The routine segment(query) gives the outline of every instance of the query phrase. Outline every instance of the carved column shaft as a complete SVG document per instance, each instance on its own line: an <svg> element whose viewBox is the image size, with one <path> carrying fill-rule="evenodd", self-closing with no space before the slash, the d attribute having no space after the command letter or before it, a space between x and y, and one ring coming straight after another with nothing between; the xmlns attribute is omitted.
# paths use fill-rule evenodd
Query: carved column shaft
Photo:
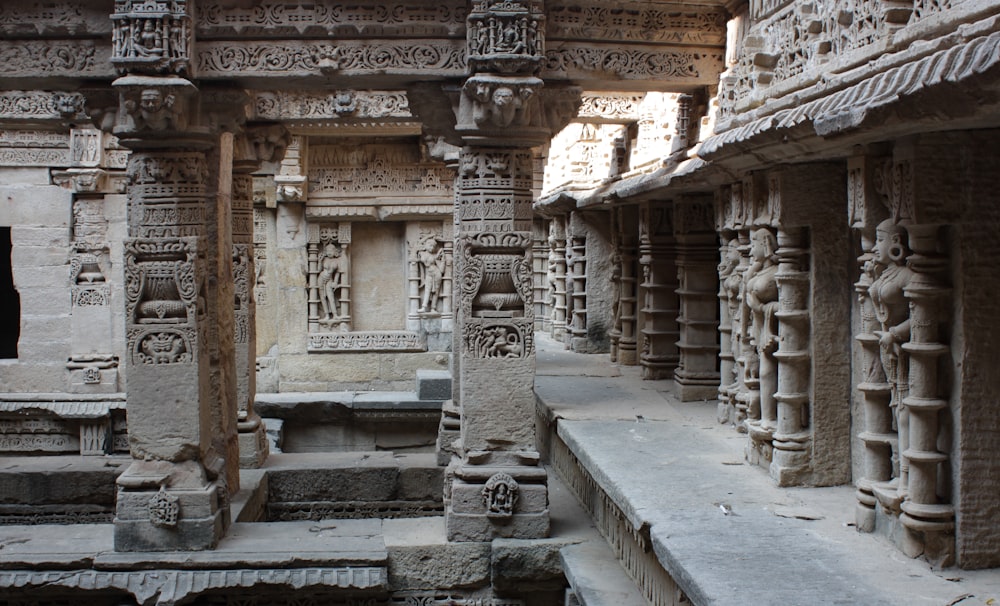
<svg viewBox="0 0 1000 606"><path fill-rule="evenodd" d="M730 422L732 418L729 403L729 388L735 380L735 352L733 344L734 323L729 290L735 282L734 274L736 265L737 245L735 235L731 230L720 228L720 239L722 243L719 248L718 282L719 316L719 368L718 403L717 418L720 423Z"/></svg>
<svg viewBox="0 0 1000 606"><path fill-rule="evenodd" d="M637 339L637 300L639 278L637 274L638 242L637 219L634 207L620 208L615 211L619 217L620 239L619 245L620 269L619 317L620 321L617 362L622 365L634 365L638 364Z"/></svg>
<svg viewBox="0 0 1000 606"><path fill-rule="evenodd" d="M681 401L713 399L717 394L719 382L717 363L719 348L717 337L718 322L715 309L718 285L716 266L717 239L712 224L712 200L685 196L674 203L674 225L678 248L677 259L679 316L677 320L680 332L678 343L679 365L673 374Z"/></svg>
<svg viewBox="0 0 1000 606"><path fill-rule="evenodd" d="M550 269L552 295L552 317L550 333L553 339L562 341L566 331L567 313L567 298L566 279L567 281L565 219L561 216L554 218L550 224Z"/></svg>
<svg viewBox="0 0 1000 606"><path fill-rule="evenodd" d="M944 304L951 292L942 278L948 269L948 259L939 253L940 227L933 225L910 225L908 229L913 253L907 262L915 275L904 291L910 306L910 340L901 346L909 356L909 392L902 403L909 411L909 443L904 454L910 465L907 496L902 505L901 523L914 533L950 533L954 526L954 506L942 501L938 479L940 469L949 459L948 454L939 451L939 413L948 407L948 399L943 396L942 385L944 378L939 374L940 360L949 354L949 346L942 341L941 328L946 318ZM930 552L933 546L923 545Z"/></svg>
<svg viewBox="0 0 1000 606"><path fill-rule="evenodd" d="M662 379L671 377L678 364L679 358L677 343L679 339L677 290L676 245L673 234L670 206L647 202L640 206L640 231L639 253L643 276L642 287L643 291L642 318L642 348L640 359L644 379Z"/></svg>
<svg viewBox="0 0 1000 606"><path fill-rule="evenodd" d="M776 278L779 290L779 309L776 313L779 323L779 349L773 354L778 364L777 391L772 395L777 404L776 417L776 428L772 436L773 443L772 475L783 485L795 482L785 477L809 466L809 453L808 408L810 401L810 348L809 273L802 268L808 266L808 252L805 248L805 228L789 228L778 231L778 246L779 266Z"/></svg>

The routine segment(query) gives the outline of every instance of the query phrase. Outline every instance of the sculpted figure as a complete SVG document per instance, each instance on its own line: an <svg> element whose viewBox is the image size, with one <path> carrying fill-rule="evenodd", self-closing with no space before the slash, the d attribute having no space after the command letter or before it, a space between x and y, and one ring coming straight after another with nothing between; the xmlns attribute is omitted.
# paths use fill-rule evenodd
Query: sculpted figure
<svg viewBox="0 0 1000 606"><path fill-rule="evenodd" d="M164 95L159 89L151 88L141 91L138 107L133 100L126 101L125 108L133 118L136 129L165 130L172 127L181 131L185 126L180 108L176 106L176 98L173 94Z"/></svg>
<svg viewBox="0 0 1000 606"><path fill-rule="evenodd" d="M909 433L908 411L901 401L907 396L909 382L907 361L901 346L910 339L909 305L903 290L912 280L915 273L904 264L910 252L906 244L907 233L904 227L893 223L891 219L879 224L876 229L876 239L872 249L874 266L871 273L875 276L869 288L869 293L878 326L874 333L879 339L881 365L891 393L890 406L895 412L899 437L898 454L908 449ZM908 466L905 460L899 459L899 491L906 492Z"/></svg>
<svg viewBox="0 0 1000 606"><path fill-rule="evenodd" d="M418 265L419 287L421 297L420 312L431 312L436 311L439 299L439 295L445 271L446 260L443 249L433 235L425 235L416 250Z"/></svg>
<svg viewBox="0 0 1000 606"><path fill-rule="evenodd" d="M773 355L777 348L778 323L774 313L778 310L778 289L775 277L778 268L776 252L777 244L775 235L768 228L760 228L753 232L750 249L751 265L743 276L744 304L749 314L749 321L746 325L750 331L751 352L747 352L744 374L747 380L759 380L762 426L771 426L776 419L776 403L773 396L777 389L777 366Z"/></svg>
<svg viewBox="0 0 1000 606"><path fill-rule="evenodd" d="M342 249L333 243L328 243L324 249L318 279L318 283L320 290L320 298L323 310L324 318L333 320L339 316L339 290L344 284L346 265Z"/></svg>
<svg viewBox="0 0 1000 606"><path fill-rule="evenodd" d="M158 57L163 55L163 49L159 33L153 20L147 18L143 23L142 29L137 28L133 30L133 48L136 55L143 57Z"/></svg>
<svg viewBox="0 0 1000 606"><path fill-rule="evenodd" d="M736 270L740 260L740 253L735 240L726 246L725 255L718 267L719 278L726 303L728 307L730 321L734 324L738 321L739 295L742 281L742 277ZM730 350L735 356L739 350L739 332L734 325L730 337ZM731 380L735 380L736 376L722 377L725 386Z"/></svg>
<svg viewBox="0 0 1000 606"><path fill-rule="evenodd" d="M524 115L523 110L524 102L533 92L529 89L524 89L520 96L511 88L507 86L499 86L490 94L486 91L477 91L477 96L479 101L476 105L474 119L476 124L482 126L488 123L498 127L507 127L517 122L522 123Z"/></svg>

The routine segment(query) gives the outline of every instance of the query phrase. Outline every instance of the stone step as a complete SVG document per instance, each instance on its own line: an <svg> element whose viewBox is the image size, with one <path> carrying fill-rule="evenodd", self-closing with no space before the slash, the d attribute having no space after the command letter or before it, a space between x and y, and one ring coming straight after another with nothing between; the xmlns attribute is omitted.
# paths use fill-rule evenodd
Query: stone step
<svg viewBox="0 0 1000 606"><path fill-rule="evenodd" d="M583 606L649 606L633 581L628 576L615 555L604 541L592 541L585 543L563 547L559 553L564 573L577 603Z"/></svg>

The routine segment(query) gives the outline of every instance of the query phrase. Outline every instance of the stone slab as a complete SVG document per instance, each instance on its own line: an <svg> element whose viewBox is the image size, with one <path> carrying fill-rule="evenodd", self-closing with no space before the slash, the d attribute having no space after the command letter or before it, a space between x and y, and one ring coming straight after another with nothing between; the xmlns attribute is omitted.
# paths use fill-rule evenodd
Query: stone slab
<svg viewBox="0 0 1000 606"><path fill-rule="evenodd" d="M593 541L587 543L566 546L559 550L560 559L564 573L579 603L583 606L646 606L647 603L634 583L628 576L607 544L603 542Z"/></svg>
<svg viewBox="0 0 1000 606"><path fill-rule="evenodd" d="M444 370L440 370L418 369L416 373L417 391L417 396L419 400L449 400L452 396L452 376L450 371Z"/></svg>

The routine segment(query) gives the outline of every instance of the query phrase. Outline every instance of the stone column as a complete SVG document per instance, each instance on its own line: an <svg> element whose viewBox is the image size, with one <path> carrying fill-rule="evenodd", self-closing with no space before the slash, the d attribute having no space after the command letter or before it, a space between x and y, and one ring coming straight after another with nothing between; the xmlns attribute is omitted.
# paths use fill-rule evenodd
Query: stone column
<svg viewBox="0 0 1000 606"><path fill-rule="evenodd" d="M638 279L637 274L638 240L637 213L634 206L616 208L613 212L617 218L619 236L618 259L620 264L619 275L619 294L617 363L623 365L634 365L638 364L637 343L637 303Z"/></svg>
<svg viewBox="0 0 1000 606"><path fill-rule="evenodd" d="M234 149L232 210L234 302L234 331L238 417L239 459L242 468L258 468L268 456L268 444L262 420L254 411L253 404L256 391L256 303L254 297L254 286L256 271L254 245L253 191L254 186L252 174L264 162L279 160L289 142L287 131L279 125L252 127L236 138Z"/></svg>
<svg viewBox="0 0 1000 606"><path fill-rule="evenodd" d="M888 382L882 366L879 336L875 334L880 327L869 289L877 278L876 259L872 251L876 240L875 226L889 216L874 185L876 167L883 161L877 157L856 156L848 160L848 209L850 226L859 232L862 253L857 260L861 270L855 288L860 319L855 339L859 350L855 357L860 371L854 372L861 401L862 430L857 437L863 443L862 464L862 476L856 480L858 502L855 517L856 528L863 533L875 531L877 506L876 489L883 495L895 493L895 487L889 484L893 477L893 454L897 444L897 435L893 428L892 387Z"/></svg>
<svg viewBox="0 0 1000 606"><path fill-rule="evenodd" d="M677 344L679 339L677 290L676 247L672 224L672 211L667 203L644 202L640 205L639 238L640 265L642 269L643 304L640 312L642 316L642 345L640 360L644 379L663 379L672 377L680 359Z"/></svg>
<svg viewBox="0 0 1000 606"><path fill-rule="evenodd" d="M552 317L550 331L551 337L558 341L562 341L566 332L567 313L566 264L566 245L565 220L563 216L557 216L552 219L550 226L549 244L550 248L549 271L552 302Z"/></svg>
<svg viewBox="0 0 1000 606"><path fill-rule="evenodd" d="M535 331L547 331L550 327L551 319L549 303L547 274L548 270L548 221L538 218L533 221L533 275Z"/></svg>
<svg viewBox="0 0 1000 606"><path fill-rule="evenodd" d="M739 275L735 271L739 261L738 244L735 233L719 222L719 236L722 243L719 249L718 281L719 285L719 337L720 379L718 389L718 401L717 418L720 423L733 422L735 414L730 405L730 392L736 379L736 359L734 341L735 308L737 304ZM729 201L719 201L720 205Z"/></svg>
<svg viewBox="0 0 1000 606"><path fill-rule="evenodd" d="M115 528L116 551L192 550L213 548L229 524L229 497L239 486L233 347L232 249L229 214L232 160L232 135L219 136L195 120L202 114L198 90L186 77L193 29L188 3L174 3L169 10L149 11L140 1L115 3L112 63L126 75L113 82L121 103L112 129L122 145L133 151L128 164L128 236L124 243L129 442L133 461L119 478ZM128 34L137 28L171 32L171 36L141 41Z"/></svg>
<svg viewBox="0 0 1000 606"><path fill-rule="evenodd" d="M197 89L184 78L128 76L114 82L123 102L115 132L122 144L133 151L128 164L128 237L124 244L125 267L129 441L133 462L118 479L119 490L115 526L115 549L121 551L156 551L212 548L229 523L228 498L239 482L227 468L230 438L236 440L235 413L230 420L220 409L219 367L213 364L212 350L225 328L231 329L231 303L228 323L224 311L213 305L209 284L218 280L219 257L210 250L216 246L206 226L217 200L211 178L224 179L222 163L232 164L212 150L217 141L205 130L187 124L186 106L197 102ZM217 352L231 364L233 349L224 347ZM232 283L231 272L224 281Z"/></svg>
<svg viewBox="0 0 1000 606"><path fill-rule="evenodd" d="M718 286L716 262L717 240L713 223L713 201L711 196L683 196L674 203L674 226L678 247L677 258L679 315L678 320L680 335L677 345L679 352L679 364L674 373L678 396L683 401L714 399L717 395L720 376L717 366L719 347L717 335L718 322L715 305Z"/></svg>
<svg viewBox="0 0 1000 606"><path fill-rule="evenodd" d="M462 88L456 132L464 144L456 184L455 271L458 285L456 306L458 377L461 412L461 453L449 469L450 491L447 487L446 526L449 541L482 541L497 537L532 538L548 536L549 528L547 477L535 445L535 398L532 390L535 365L532 268L532 212L534 168L532 148L548 140L551 126L541 112L542 81L535 77L543 58L542 36L544 20L540 1L514 0L495 7L489 1L475 4L467 20L469 76Z"/></svg>

